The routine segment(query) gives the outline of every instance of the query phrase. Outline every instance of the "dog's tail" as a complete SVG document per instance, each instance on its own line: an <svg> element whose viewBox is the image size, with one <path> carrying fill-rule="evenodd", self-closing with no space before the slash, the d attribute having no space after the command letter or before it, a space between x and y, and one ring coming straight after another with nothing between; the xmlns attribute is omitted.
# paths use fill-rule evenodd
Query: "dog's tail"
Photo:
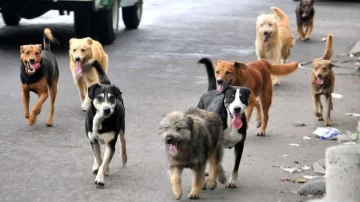
<svg viewBox="0 0 360 202"><path fill-rule="evenodd" d="M298 69L299 63L297 62L291 62L293 63L279 64L273 64L268 66L270 74L276 76L285 76L290 74L294 72Z"/></svg>
<svg viewBox="0 0 360 202"><path fill-rule="evenodd" d="M330 33L327 37L326 42L324 55L323 55L322 59L326 60L330 60L331 57L333 53L333 35L331 34Z"/></svg>
<svg viewBox="0 0 360 202"><path fill-rule="evenodd" d="M55 44L60 44L58 40L54 37L50 29L49 28L45 28L44 30L43 39L44 50L46 50L50 51L50 42L54 43Z"/></svg>
<svg viewBox="0 0 360 202"><path fill-rule="evenodd" d="M99 77L99 83L102 84L106 84L110 85L111 83L106 74L102 68L100 63L95 59L90 59L87 63L83 65L83 71L86 72L90 71L92 67L96 67L95 68Z"/></svg>
<svg viewBox="0 0 360 202"><path fill-rule="evenodd" d="M277 7L271 7L271 9L275 15L277 15L283 23L287 23L285 24L289 25L289 19L288 15L279 8Z"/></svg>
<svg viewBox="0 0 360 202"><path fill-rule="evenodd" d="M215 76L214 69L212 62L209 58L203 58L199 60L198 63L203 64L205 64L206 69L208 78L208 91L215 90L216 90L216 80Z"/></svg>

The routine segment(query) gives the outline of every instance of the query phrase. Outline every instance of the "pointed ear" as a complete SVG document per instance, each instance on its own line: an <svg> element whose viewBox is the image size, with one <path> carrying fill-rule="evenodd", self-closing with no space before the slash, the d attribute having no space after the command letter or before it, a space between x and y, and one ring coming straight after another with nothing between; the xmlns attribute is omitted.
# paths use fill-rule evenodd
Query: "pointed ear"
<svg viewBox="0 0 360 202"><path fill-rule="evenodd" d="M100 87L101 86L97 83L96 83L92 85L88 88L88 96L92 101L95 97L95 93L96 89Z"/></svg>
<svg viewBox="0 0 360 202"><path fill-rule="evenodd" d="M220 61L221 60L215 60L215 66L217 66Z"/></svg>
<svg viewBox="0 0 360 202"><path fill-rule="evenodd" d="M186 122L188 127L191 132L193 129L194 120L192 118L188 116L186 116Z"/></svg>
<svg viewBox="0 0 360 202"><path fill-rule="evenodd" d="M38 48L42 50L42 44L35 44L39 47Z"/></svg>
<svg viewBox="0 0 360 202"><path fill-rule="evenodd" d="M239 68L243 69L246 69L247 68L246 64L237 62L234 62L234 67L237 69L241 69Z"/></svg>
<svg viewBox="0 0 360 202"><path fill-rule="evenodd" d="M335 66L334 65L333 63L329 63L328 67L329 65L329 69L333 69L331 68Z"/></svg>
<svg viewBox="0 0 360 202"><path fill-rule="evenodd" d="M88 44L91 45L92 45L93 40L89 37L86 38Z"/></svg>
<svg viewBox="0 0 360 202"><path fill-rule="evenodd" d="M241 87L242 89L241 95L242 94L243 94L247 96L248 98L250 96L251 92L249 88L245 87Z"/></svg>
<svg viewBox="0 0 360 202"><path fill-rule="evenodd" d="M20 53L24 53L24 46L22 46L24 45L20 46Z"/></svg>

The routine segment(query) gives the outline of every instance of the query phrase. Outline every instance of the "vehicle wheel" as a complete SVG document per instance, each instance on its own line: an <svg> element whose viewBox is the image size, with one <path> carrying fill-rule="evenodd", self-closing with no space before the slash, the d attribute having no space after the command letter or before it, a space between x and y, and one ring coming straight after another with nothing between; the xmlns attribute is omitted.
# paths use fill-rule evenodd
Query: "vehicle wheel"
<svg viewBox="0 0 360 202"><path fill-rule="evenodd" d="M136 3L135 5L127 7L122 7L122 16L124 24L127 29L134 29L138 28L139 25L141 20L142 14L142 3Z"/></svg>
<svg viewBox="0 0 360 202"><path fill-rule="evenodd" d="M95 24L98 40L103 44L111 44L114 40L116 36L116 32L118 28L119 16L119 0L114 0L110 8L105 7L98 10L95 15Z"/></svg>
<svg viewBox="0 0 360 202"><path fill-rule="evenodd" d="M92 24L93 14L91 9L88 9L90 11L85 11L86 9L78 11L75 11L74 18L74 24L76 36L77 38L92 37L93 37L93 28Z"/></svg>
<svg viewBox="0 0 360 202"><path fill-rule="evenodd" d="M21 19L21 17L17 11L9 6L4 6L1 10L3 19L6 25L9 26L14 26L18 25Z"/></svg>

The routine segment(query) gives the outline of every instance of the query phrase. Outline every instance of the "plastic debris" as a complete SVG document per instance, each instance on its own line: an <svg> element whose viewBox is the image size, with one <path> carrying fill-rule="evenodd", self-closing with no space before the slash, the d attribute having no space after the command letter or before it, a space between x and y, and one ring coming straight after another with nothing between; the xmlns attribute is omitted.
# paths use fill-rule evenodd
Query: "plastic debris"
<svg viewBox="0 0 360 202"><path fill-rule="evenodd" d="M299 144L291 143L288 145L298 147L301 146Z"/></svg>
<svg viewBox="0 0 360 202"><path fill-rule="evenodd" d="M358 113L346 113L345 115L347 116L360 117L360 114Z"/></svg>
<svg viewBox="0 0 360 202"><path fill-rule="evenodd" d="M343 96L339 94L333 93L331 94L333 98L335 98L339 99L343 98Z"/></svg>
<svg viewBox="0 0 360 202"><path fill-rule="evenodd" d="M310 140L312 138L308 136L304 136L303 139L304 140Z"/></svg>
<svg viewBox="0 0 360 202"><path fill-rule="evenodd" d="M353 133L349 131L346 131L346 134L340 134L337 138L338 143L353 142L355 142L357 139L357 133L355 132Z"/></svg>
<svg viewBox="0 0 360 202"><path fill-rule="evenodd" d="M303 178L306 179L310 180L320 178L324 176L314 176L308 175L304 175Z"/></svg>
<svg viewBox="0 0 360 202"><path fill-rule="evenodd" d="M310 170L312 168L310 166L304 165L304 166L300 168L303 170Z"/></svg>
<svg viewBox="0 0 360 202"><path fill-rule="evenodd" d="M325 42L326 41L326 37L322 38L321 37L321 41Z"/></svg>
<svg viewBox="0 0 360 202"><path fill-rule="evenodd" d="M291 173L297 172L301 172L302 170L298 168L283 168L283 170L288 172Z"/></svg>
<svg viewBox="0 0 360 202"><path fill-rule="evenodd" d="M329 139L334 140L336 140L338 135L342 134L341 133L338 129L329 127L318 127L313 133L315 136L321 139L325 140Z"/></svg>
<svg viewBox="0 0 360 202"><path fill-rule="evenodd" d="M289 157L291 155L287 154L284 154L283 157Z"/></svg>
<svg viewBox="0 0 360 202"><path fill-rule="evenodd" d="M319 163L315 162L314 161L313 166L314 172L316 173L325 175L326 173L325 168L320 165Z"/></svg>

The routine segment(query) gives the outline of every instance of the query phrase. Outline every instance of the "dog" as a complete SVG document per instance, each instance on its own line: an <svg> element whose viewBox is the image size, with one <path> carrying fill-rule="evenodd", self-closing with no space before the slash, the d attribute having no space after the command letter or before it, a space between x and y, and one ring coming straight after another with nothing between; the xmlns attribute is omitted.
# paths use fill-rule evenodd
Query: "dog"
<svg viewBox="0 0 360 202"><path fill-rule="evenodd" d="M98 78L95 69L92 70L85 73L83 71L83 65L91 59L96 59L100 64L104 72L107 73L108 71L108 56L105 52L101 44L97 41L89 37L79 39L75 38L71 38L69 41L69 50L70 68L75 84L77 87L80 99L81 104L81 108L84 112L87 109L91 101L87 95L88 87L95 83L98 83Z"/></svg>
<svg viewBox="0 0 360 202"><path fill-rule="evenodd" d="M310 38L310 37L313 27L313 22L315 13L314 4L314 0L300 0L300 2L295 9L297 26L297 30L299 37L302 41L311 39ZM307 27L304 34L303 27Z"/></svg>
<svg viewBox="0 0 360 202"><path fill-rule="evenodd" d="M332 108L333 110L332 94L334 90L335 81L335 77L334 73L332 69L333 65L330 60L333 52L333 34L328 34L326 41L326 45L324 54L322 58L318 58L313 60L312 65L313 65L311 77L312 91L313 104L314 110L315 115L319 121L323 121L323 105L322 107L320 96L323 95L325 96L326 100L327 111L326 116L324 123L325 126L331 126L331 121L330 117Z"/></svg>
<svg viewBox="0 0 360 202"><path fill-rule="evenodd" d="M215 60L215 76L217 84L221 86L228 85L245 87L249 88L251 92L249 97L248 106L246 110L246 115L247 123L249 123L253 109L256 108L256 116L257 126L259 129L257 133L258 136L265 136L265 132L269 117L269 110L272 103L272 97L273 91L271 75L280 76L284 76L290 74L298 69L298 62L294 62L285 64L271 64L267 59L261 59L261 60L250 62L246 64L239 62L233 61ZM261 116L260 103L261 102L263 116Z"/></svg>
<svg viewBox="0 0 360 202"><path fill-rule="evenodd" d="M21 62L20 69L20 77L22 93L22 99L25 119L28 119L28 124L33 125L36 121L37 115L40 114L42 106L50 94L50 109L46 123L47 128L53 126L54 106L57 93L57 85L59 78L59 71L57 61L55 56L50 49L50 42L57 44L59 44L58 40L53 36L51 30L45 27L43 34L43 44L20 45L20 58ZM33 107L30 114L29 109L30 91L31 91L37 94L39 98L37 102Z"/></svg>
<svg viewBox="0 0 360 202"><path fill-rule="evenodd" d="M120 135L122 163L124 167L127 161L127 156L125 134L125 109L122 94L119 88L111 84L100 63L96 59L92 59L83 65L83 71L87 72L92 70L93 66L98 74L101 82L91 85L88 90L88 96L92 101L89 107L86 111L85 122L85 132L90 141L90 143L94 153L94 161L92 169L93 173L96 174L95 183L97 187L104 187L104 176L109 174L109 165L114 154L117 137ZM100 144L105 144L106 147L103 160L101 157Z"/></svg>
<svg viewBox="0 0 360 202"><path fill-rule="evenodd" d="M236 181L238 177L238 171L244 148L247 130L247 122L245 114L245 111L248 105L249 96L251 92L249 88L243 87L229 86L224 83L224 86L220 85L218 90L216 90L216 82L214 70L212 63L209 58L202 58L199 63L205 64L209 83L208 86L208 92L202 95L197 106L198 108L213 112L219 116L223 123L224 134L222 146L230 149L234 147L235 161L233 170L230 178L225 186L228 188L236 188Z"/></svg>
<svg viewBox="0 0 360 202"><path fill-rule="evenodd" d="M159 135L166 146L166 151L170 165L169 171L170 179L172 186L172 191L175 199L179 200L182 195L181 174L184 168L189 168L193 170L194 175L191 192L188 196L189 199L198 199L202 188L207 186L211 189L215 189L217 183L216 179L220 180L220 183L225 184L226 178L223 168L221 164L223 153L223 149L221 146L223 135L222 121L214 113L196 108L189 108L186 112L174 111L167 114L160 121ZM209 179L206 186L205 182L205 170L207 162L209 162L210 168Z"/></svg>
<svg viewBox="0 0 360 202"><path fill-rule="evenodd" d="M291 53L291 49L295 46L295 38L292 33L290 29L289 21L289 17L280 9L276 7L271 7L273 14L262 14L257 17L256 28L256 38L255 42L256 52L258 60L262 59L266 59L275 64L286 64ZM273 85L279 85L280 81L278 76L272 75ZM278 16L280 19L279 21L277 18Z"/></svg>

